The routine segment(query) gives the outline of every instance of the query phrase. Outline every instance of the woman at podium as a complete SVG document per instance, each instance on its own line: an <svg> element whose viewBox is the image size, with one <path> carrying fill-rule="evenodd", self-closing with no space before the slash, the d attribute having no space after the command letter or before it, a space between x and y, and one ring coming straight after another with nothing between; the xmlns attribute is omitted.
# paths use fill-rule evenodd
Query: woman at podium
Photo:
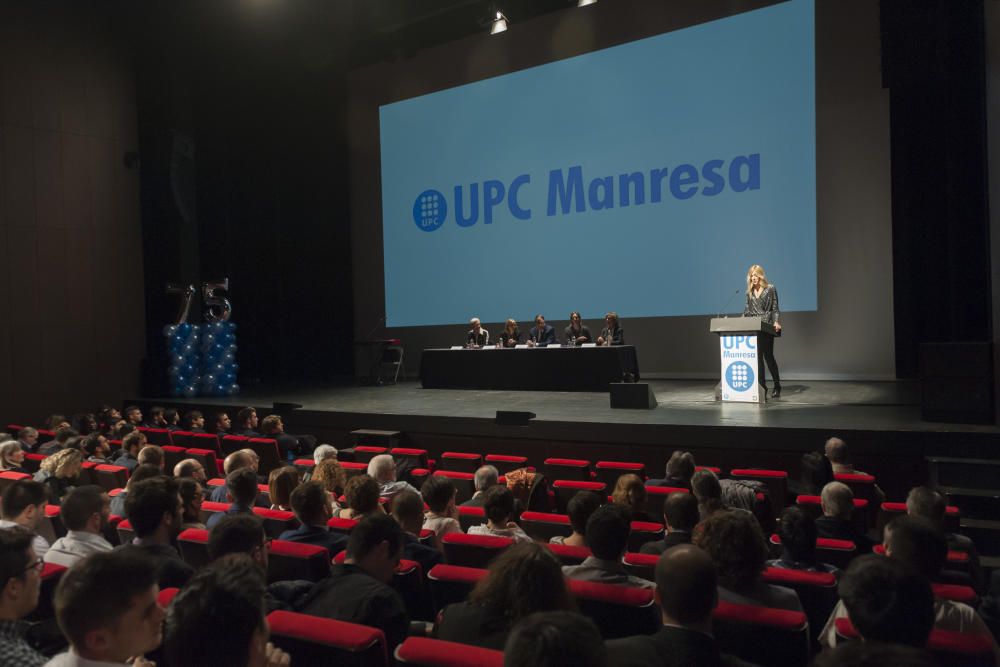
<svg viewBox="0 0 1000 667"><path fill-rule="evenodd" d="M744 316L758 317L774 326L776 335L780 335L778 295L775 287L768 282L763 267L755 264L749 268L746 278L747 283ZM771 393L772 398L779 398L781 390L779 370L774 355L774 335L762 332L758 337L758 372L760 384L767 390L764 373L765 362L775 384Z"/></svg>

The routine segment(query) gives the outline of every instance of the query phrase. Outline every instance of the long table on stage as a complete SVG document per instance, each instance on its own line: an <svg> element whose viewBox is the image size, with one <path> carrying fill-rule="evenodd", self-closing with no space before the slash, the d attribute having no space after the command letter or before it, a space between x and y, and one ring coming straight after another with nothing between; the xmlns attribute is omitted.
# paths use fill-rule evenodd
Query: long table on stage
<svg viewBox="0 0 1000 667"><path fill-rule="evenodd" d="M422 352L420 368L421 381L424 388L518 390L578 391L609 391L609 383L622 381L626 372L639 380L639 373L635 346L604 347L563 347L456 349L427 349Z"/></svg>

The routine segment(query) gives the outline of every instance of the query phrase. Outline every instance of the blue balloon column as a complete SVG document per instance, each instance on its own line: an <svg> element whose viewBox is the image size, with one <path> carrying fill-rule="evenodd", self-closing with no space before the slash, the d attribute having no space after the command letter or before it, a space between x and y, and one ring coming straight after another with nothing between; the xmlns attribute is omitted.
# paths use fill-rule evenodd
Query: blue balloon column
<svg viewBox="0 0 1000 667"><path fill-rule="evenodd" d="M217 321L203 325L201 344L201 394L208 396L236 395L240 389L236 381L239 367L234 356L237 350L235 330L237 324L227 321Z"/></svg>
<svg viewBox="0 0 1000 667"><path fill-rule="evenodd" d="M163 332L165 336L170 363L168 374L170 385L170 391L173 396L194 397L198 395L198 390L201 380L200 374L201 370L199 349L201 333L201 326L186 323L171 325L167 325Z"/></svg>

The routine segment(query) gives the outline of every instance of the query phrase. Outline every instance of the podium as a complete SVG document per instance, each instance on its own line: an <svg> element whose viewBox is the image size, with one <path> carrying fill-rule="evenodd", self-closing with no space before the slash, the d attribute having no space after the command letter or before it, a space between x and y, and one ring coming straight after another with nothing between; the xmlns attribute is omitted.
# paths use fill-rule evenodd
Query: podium
<svg viewBox="0 0 1000 667"><path fill-rule="evenodd" d="M775 335L774 326L758 317L719 317L710 319L710 331L718 335L720 343L721 377L716 390L716 399L725 402L745 402L761 404L766 403L766 393L760 383L758 375L759 371L757 339L761 333Z"/></svg>

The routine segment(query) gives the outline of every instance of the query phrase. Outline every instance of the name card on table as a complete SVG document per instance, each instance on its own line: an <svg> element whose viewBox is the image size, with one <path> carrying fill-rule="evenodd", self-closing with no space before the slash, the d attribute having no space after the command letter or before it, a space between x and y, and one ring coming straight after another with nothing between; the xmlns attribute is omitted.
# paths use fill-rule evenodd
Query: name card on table
<svg viewBox="0 0 1000 667"><path fill-rule="evenodd" d="M515 344L515 349L529 349L532 347L526 344L517 344L516 346Z"/></svg>
<svg viewBox="0 0 1000 667"><path fill-rule="evenodd" d="M454 350L460 350L464 349L464 346L458 345L454 345L449 349Z"/></svg>
<svg viewBox="0 0 1000 667"><path fill-rule="evenodd" d="M588 348L597 347L597 343L584 343L579 347Z"/></svg>

